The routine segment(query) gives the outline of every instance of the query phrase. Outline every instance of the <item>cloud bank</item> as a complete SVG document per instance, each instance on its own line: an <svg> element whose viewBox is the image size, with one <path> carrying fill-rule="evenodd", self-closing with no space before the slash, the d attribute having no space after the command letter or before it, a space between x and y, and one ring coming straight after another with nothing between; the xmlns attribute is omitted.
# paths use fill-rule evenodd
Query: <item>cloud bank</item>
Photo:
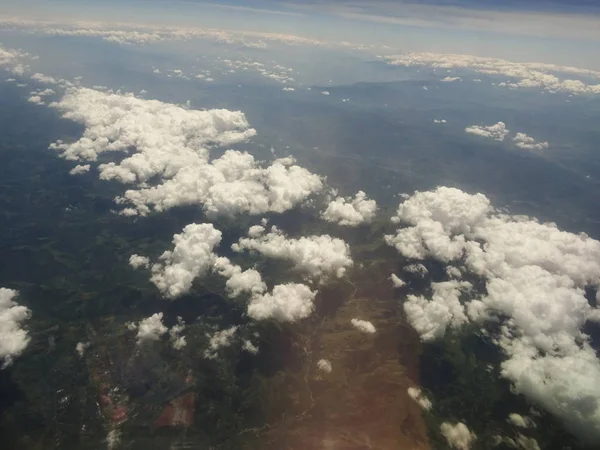
<svg viewBox="0 0 600 450"><path fill-rule="evenodd" d="M600 321L600 311L589 303L585 296L584 288L598 289L600 285L600 242L583 235L560 231L554 224L541 224L532 219L502 214L494 209L483 194L470 195L457 189L442 187L430 192L417 192L399 206L394 222L405 225L394 235L386 236L386 241L406 257L421 259L432 258L445 262L461 262L466 270L487 280L485 292L471 294L465 300L459 295L470 287L463 282L455 281L433 284L432 298L411 296L404 306L410 322L425 340L442 337L447 327L458 327L468 322L484 325L500 321L500 333L494 340L507 357L501 366L501 374L511 381L515 389L563 420L572 431L585 439L600 441L600 363L583 328L587 321Z"/></svg>
<svg viewBox="0 0 600 450"><path fill-rule="evenodd" d="M6 367L12 363L14 359L20 355L27 346L30 340L27 331L22 328L23 324L31 315L31 311L25 307L19 305L14 301L19 293L15 290L4 288L0 288L0 360L3 361L2 368Z"/></svg>

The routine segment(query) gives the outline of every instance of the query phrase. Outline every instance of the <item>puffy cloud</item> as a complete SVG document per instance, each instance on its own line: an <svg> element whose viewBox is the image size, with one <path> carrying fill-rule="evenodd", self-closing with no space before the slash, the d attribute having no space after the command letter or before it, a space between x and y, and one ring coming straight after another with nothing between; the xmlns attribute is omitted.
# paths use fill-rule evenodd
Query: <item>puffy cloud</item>
<svg viewBox="0 0 600 450"><path fill-rule="evenodd" d="M454 425L445 422L440 425L440 430L442 434L446 439L450 447L462 450L469 450L472 443L477 439L474 433L470 432L466 425L460 422Z"/></svg>
<svg viewBox="0 0 600 450"><path fill-rule="evenodd" d="M321 371L327 373L331 373L332 371L332 366L330 361L325 359L320 359L317 363L317 368Z"/></svg>
<svg viewBox="0 0 600 450"><path fill-rule="evenodd" d="M538 142L533 138L524 133L518 132L513 139L513 141L517 147L524 149L539 150L547 149L549 145L548 142Z"/></svg>
<svg viewBox="0 0 600 450"><path fill-rule="evenodd" d="M370 222L374 217L377 210L377 205L375 200L369 200L363 191L359 191L356 195L354 199L348 198L338 197L329 204L326 209L321 215L324 220L337 223L343 226L357 226L361 224Z"/></svg>
<svg viewBox="0 0 600 450"><path fill-rule="evenodd" d="M526 416L522 416L519 414L515 413L511 413L508 417L508 421L512 424L518 427L523 428L528 428L534 426L535 426L533 422L530 418Z"/></svg>
<svg viewBox="0 0 600 450"><path fill-rule="evenodd" d="M185 336L181 336L181 334L185 329L185 324L180 316L178 319L178 323L172 327L169 331L169 335L171 344L174 349L180 350L187 345Z"/></svg>
<svg viewBox="0 0 600 450"><path fill-rule="evenodd" d="M376 329L373 324L369 321L368 321L355 318L351 319L351 324L360 331L367 334L372 334L376 332Z"/></svg>
<svg viewBox="0 0 600 450"><path fill-rule="evenodd" d="M86 351L90 344L89 342L86 343L82 342L78 342L75 349L79 357L83 357Z"/></svg>
<svg viewBox="0 0 600 450"><path fill-rule="evenodd" d="M321 91L321 94L325 96L329 96L330 94L330 92L328 91Z"/></svg>
<svg viewBox="0 0 600 450"><path fill-rule="evenodd" d="M590 70L567 66L530 62L512 62L500 59L467 55L431 53L408 53L408 54L386 57L388 64L404 66L430 66L434 68L457 69L467 69L489 75L499 75L511 77L514 81L502 85L514 88L539 88L554 92L559 91L577 94L600 94L600 84L587 84L580 80L559 77L560 74L565 74L600 79L600 71Z"/></svg>
<svg viewBox="0 0 600 450"><path fill-rule="evenodd" d="M317 294L304 284L288 283L290 284L276 285L271 293L267 293L260 295L253 295L248 306L248 315L255 320L274 319L283 322L293 322L307 317L314 311L314 299Z"/></svg>
<svg viewBox="0 0 600 450"><path fill-rule="evenodd" d="M67 159L79 161L96 161L100 154L111 152L125 152L129 154L118 163L112 162L99 165L99 177L106 180L112 179L137 186L128 190L116 202L126 206L124 215L147 214L152 211L163 211L179 205L201 204L208 215L232 215L238 213L260 214L266 212L283 212L296 206L324 187L320 177L295 164L292 157L274 161L268 166L261 165L249 153L229 150L220 157L211 161L209 147L229 145L245 140L255 135L255 130L250 128L243 113L225 110L196 111L158 101L82 88L71 88L60 101L51 105L64 113L64 117L83 124L86 128L82 138L72 144L58 141L50 146Z"/></svg>
<svg viewBox="0 0 600 450"><path fill-rule="evenodd" d="M75 175L86 173L89 172L89 171L91 167L88 163L84 165L77 165L72 169L68 172L70 173L68 174Z"/></svg>
<svg viewBox="0 0 600 450"><path fill-rule="evenodd" d="M216 256L212 250L220 243L222 235L220 231L215 229L212 224L191 224L186 226L181 234L174 235L173 239L174 249L165 251L160 257L159 261L151 266L152 274L151 280L163 294L166 298L174 299L188 292L191 288L193 280L207 272L215 262ZM139 256L133 255L133 262L140 262Z"/></svg>
<svg viewBox="0 0 600 450"><path fill-rule="evenodd" d="M162 321L163 317L163 313L156 313L151 316L142 320L137 324L129 324L128 328L132 330L137 330L137 343L140 345L146 342L155 341L159 340L161 336L165 334L168 330L166 326L163 325Z"/></svg>
<svg viewBox="0 0 600 450"><path fill-rule="evenodd" d="M208 350L207 348L204 353L205 358L211 359L215 359L218 355L218 351L222 348L229 347L232 345L235 335L239 327L237 326L233 326L229 328L215 332L210 338Z"/></svg>
<svg viewBox="0 0 600 450"><path fill-rule="evenodd" d="M439 81L445 82L449 82L462 81L461 77L452 77L448 76L444 78Z"/></svg>
<svg viewBox="0 0 600 450"><path fill-rule="evenodd" d="M267 290L267 286L263 281L259 272L253 269L242 270L241 266L233 265L227 258L221 257L215 261L214 268L221 276L227 278L226 287L228 294L231 298L235 298L243 293L258 294L262 294Z"/></svg>
<svg viewBox="0 0 600 450"><path fill-rule="evenodd" d="M448 282L432 283L433 294L431 299L427 299L423 296L409 295L404 305L404 310L407 316L408 321L419 334L422 340L426 341L438 338L443 337L448 327L458 327L469 322L463 306L460 301L461 291L468 290L472 287L469 282L447 281Z"/></svg>
<svg viewBox="0 0 600 450"><path fill-rule="evenodd" d="M423 264L419 263L414 263L416 264L411 264L404 267L403 269L405 272L413 274L418 275L421 277L425 277L426 274L428 274L428 270Z"/></svg>
<svg viewBox="0 0 600 450"><path fill-rule="evenodd" d="M396 275L392 273L390 276L390 279L394 288L400 288L406 285L406 282L405 282Z"/></svg>
<svg viewBox="0 0 600 450"><path fill-rule="evenodd" d="M437 124L446 124L447 122L447 120L445 119L434 119L433 122Z"/></svg>
<svg viewBox="0 0 600 450"><path fill-rule="evenodd" d="M150 261L148 257L142 256L135 254L131 256L129 260L129 264L135 269L142 267L147 268L150 266Z"/></svg>
<svg viewBox="0 0 600 450"><path fill-rule="evenodd" d="M419 388L409 387L407 391L409 396L419 404L424 410L428 411L433 407L432 403L422 392Z"/></svg>
<svg viewBox="0 0 600 450"><path fill-rule="evenodd" d="M289 261L294 264L294 269L303 273L310 278L323 281L327 277L333 275L339 277L343 276L347 268L353 264L350 254L349 246L343 240L326 235L302 237L298 239L287 238L282 232L273 226L270 233L254 238L241 238L238 243L232 245L233 250L239 252L243 250L257 251L267 257Z"/></svg>
<svg viewBox="0 0 600 450"><path fill-rule="evenodd" d="M121 431L117 429L113 429L108 432L106 439L107 446L107 450L113 450L117 448L120 444L121 440Z"/></svg>
<svg viewBox="0 0 600 450"><path fill-rule="evenodd" d="M27 346L30 340L27 331L22 328L22 323L30 317L31 311L25 307L19 305L14 301L19 293L15 290L4 288L0 288L0 359L3 360L3 367L10 365L16 357L20 355Z"/></svg>
<svg viewBox="0 0 600 450"><path fill-rule="evenodd" d="M41 73L34 73L30 78L33 80L37 81L44 84L58 84L58 81L54 78L50 76L45 75Z"/></svg>
<svg viewBox="0 0 600 450"><path fill-rule="evenodd" d="M33 103L37 105L46 105L40 95L33 95L28 98L28 102Z"/></svg>
<svg viewBox="0 0 600 450"><path fill-rule="evenodd" d="M255 355L259 353L259 348L253 344L250 340L245 340L243 341L242 350L243 350L251 354Z"/></svg>
<svg viewBox="0 0 600 450"><path fill-rule="evenodd" d="M410 321L424 339L441 337L446 327L459 326L470 319L483 325L488 321L502 320L501 334L495 340L507 357L501 366L501 374L512 382L515 389L563 420L570 429L584 439L600 441L600 388L596 381L600 376L600 363L589 343L590 338L583 331L586 321L597 319L597 309L590 306L583 289L589 286L597 288L600 284L600 243L584 234L575 234L561 231L553 224L542 224L528 218L503 214L491 207L488 199L480 194L470 195L453 188L439 188L432 192L417 192L400 206L395 221L407 225L387 240L404 255L410 257L433 258L446 262L461 261L465 271L479 275L486 280L486 291L478 298L463 302L453 287L440 296L439 288L443 283L434 283L432 299L412 296L405 306ZM453 280L454 287L463 285Z"/></svg>
<svg viewBox="0 0 600 450"><path fill-rule="evenodd" d="M509 134L509 130L508 130L503 122L499 122L495 124L488 126L483 126L475 125L465 128L465 132L483 137L492 139L498 141L504 141L505 137Z"/></svg>

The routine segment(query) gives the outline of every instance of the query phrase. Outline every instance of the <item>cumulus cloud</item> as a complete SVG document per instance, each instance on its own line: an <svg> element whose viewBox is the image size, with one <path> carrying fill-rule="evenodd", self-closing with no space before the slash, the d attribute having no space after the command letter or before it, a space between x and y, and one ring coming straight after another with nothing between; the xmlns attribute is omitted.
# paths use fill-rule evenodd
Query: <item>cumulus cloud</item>
<svg viewBox="0 0 600 450"><path fill-rule="evenodd" d="M350 254L349 246L343 240L326 235L302 237L298 239L289 238L273 226L270 232L255 238L241 238L238 243L232 245L232 249L237 252L245 250L256 251L270 258L285 260L292 262L295 270L303 273L309 278L322 281L329 276L342 277L348 267L353 264Z"/></svg>
<svg viewBox="0 0 600 450"><path fill-rule="evenodd" d="M291 87L285 87L281 90L285 92L290 92L295 91L295 88Z"/></svg>
<svg viewBox="0 0 600 450"><path fill-rule="evenodd" d="M443 124L447 123L447 120L445 119L434 119L433 122L437 124Z"/></svg>
<svg viewBox="0 0 600 450"><path fill-rule="evenodd" d="M153 100L140 99L132 95L124 95L81 88L71 88L60 101L51 105L64 113L64 117L83 124L86 128L82 138L72 144L58 141L50 146L68 160L95 162L101 153L124 152L129 154L123 160L99 165L99 178L135 185L117 199L117 203L125 206L124 215L145 215L152 211L163 211L179 205L200 204L208 215L230 215L241 213L283 212L296 206L324 187L321 178L296 165L293 159L276 160L266 167L258 162L249 153L229 150L219 158L210 160L210 147L228 145L243 141L255 135L255 130L250 128L243 113L225 110L197 111Z"/></svg>
<svg viewBox="0 0 600 450"><path fill-rule="evenodd" d="M405 286L406 284L406 282L405 282L396 275L392 273L390 276L390 279L394 288L400 288Z"/></svg>
<svg viewBox="0 0 600 450"><path fill-rule="evenodd" d="M534 426L534 424L531 418L515 413L511 413L508 417L508 421L512 424L518 427L523 428L528 428Z"/></svg>
<svg viewBox="0 0 600 450"><path fill-rule="evenodd" d="M426 298L422 296L409 295L404 305L404 310L407 316L408 321L419 334L422 340L426 341L442 337L445 333L448 327L458 327L469 322L466 314L465 309L460 300L461 291L471 289L471 284L467 282L447 281L448 282L432 283L433 294L431 298Z"/></svg>
<svg viewBox="0 0 600 450"><path fill-rule="evenodd" d="M255 320L273 319L283 322L293 322L308 317L314 310L314 300L316 293L307 286L302 284L292 283L275 286L272 292L253 296L248 306L248 315Z"/></svg>
<svg viewBox="0 0 600 450"><path fill-rule="evenodd" d="M475 125L465 128L465 132L487 138L502 142L509 133L509 131L506 126L503 122L499 122L489 126L483 126Z"/></svg>
<svg viewBox="0 0 600 450"><path fill-rule="evenodd" d="M329 96L330 94L330 92L328 91L321 91L321 94L325 96Z"/></svg>
<svg viewBox="0 0 600 450"><path fill-rule="evenodd" d="M263 281L259 272L253 269L242 270L240 266L232 264L228 258L222 257L216 259L214 266L214 270L227 279L226 287L229 297L234 298L239 297L242 293L261 294L267 290L267 286Z"/></svg>
<svg viewBox="0 0 600 450"><path fill-rule="evenodd" d="M325 359L320 359L317 363L317 368L321 371L327 373L331 373L332 371L332 366L330 361Z"/></svg>
<svg viewBox="0 0 600 450"><path fill-rule="evenodd" d="M351 319L351 324L360 331L367 334L372 334L376 332L376 329L373 324L369 321L364 320L355 318Z"/></svg>
<svg viewBox="0 0 600 450"><path fill-rule="evenodd" d="M162 335L164 335L168 330L166 326L164 326L162 322L163 318L163 313L156 313L151 316L142 320L137 324L129 324L128 328L132 330L137 330L137 344L140 345L146 342L154 341L158 341Z"/></svg>
<svg viewBox="0 0 600 450"><path fill-rule="evenodd" d="M448 76L444 78L439 81L445 82L449 82L462 81L461 77L452 77Z"/></svg>
<svg viewBox="0 0 600 450"><path fill-rule="evenodd" d="M469 450L472 444L477 439L474 433L470 432L466 425L460 422L454 425L445 422L440 425L440 430L442 434L446 439L450 447L462 450Z"/></svg>
<svg viewBox="0 0 600 450"><path fill-rule="evenodd" d="M30 78L33 80L37 81L44 84L58 84L58 81L54 78L50 76L45 75L41 73L34 73Z"/></svg>
<svg viewBox="0 0 600 450"><path fill-rule="evenodd" d="M86 351L90 344L89 342L86 343L82 342L78 342L75 349L79 357L83 357Z"/></svg>
<svg viewBox="0 0 600 450"><path fill-rule="evenodd" d="M215 332L212 336L208 335L210 337L208 350L207 348L204 353L205 358L214 359L218 356L218 352L221 348L230 347L234 340L237 331L239 327L237 326L233 326L229 328Z"/></svg>
<svg viewBox="0 0 600 450"><path fill-rule="evenodd" d="M31 311L25 307L19 305L14 301L19 293L15 290L4 288L0 288L0 358L3 362L3 368L11 364L15 358L19 356L27 346L30 340L27 331L22 328L23 324L31 315Z"/></svg>
<svg viewBox="0 0 600 450"><path fill-rule="evenodd" d="M343 226L357 226L363 223L369 223L373 218L377 210L377 205L375 200L369 200L363 191L359 191L353 199L350 197L348 198L338 197L329 204L324 212L322 212L321 217L328 222L333 222Z"/></svg>
<svg viewBox="0 0 600 450"><path fill-rule="evenodd" d="M458 281L446 282L444 292L440 292L440 283L433 283L433 297L412 296L405 306L410 321L425 340L441 337L447 327L460 326L469 320L484 325L489 321L502 323L496 342L507 357L501 366L501 374L512 382L515 389L565 421L569 428L584 439L600 441L600 388L596 381L600 376L600 363L583 329L587 320L597 320L599 311L586 300L584 288L600 286L600 243L584 234L575 234L561 231L553 224L543 224L528 218L503 214L492 207L488 199L481 194L470 195L457 189L443 187L431 192L417 192L399 206L395 221L406 226L385 239L405 256L418 259L434 258L444 262L460 261L465 270L486 279L485 291L477 298L463 300L457 291L464 291L465 285Z"/></svg>
<svg viewBox="0 0 600 450"><path fill-rule="evenodd" d="M535 150L542 150L548 148L549 145L548 142L538 142L533 138L524 133L518 132L513 139L513 141L517 147L524 149Z"/></svg>
<svg viewBox="0 0 600 450"><path fill-rule="evenodd" d="M81 174L89 172L91 167L88 163L84 165L77 165L70 170L68 174L75 175Z"/></svg>
<svg viewBox="0 0 600 450"><path fill-rule="evenodd" d="M387 56L388 64L406 66L430 66L434 68L457 69L468 69L488 75L500 75L510 77L512 81L502 85L514 88L539 88L554 92L560 91L575 94L600 94L600 84L587 84L583 81L564 77L573 75L600 79L600 72L568 66L530 62L512 62L500 59L467 55L432 53L408 53L403 55Z"/></svg>
<svg viewBox="0 0 600 450"><path fill-rule="evenodd" d="M250 340L245 340L243 341L242 350L243 350L251 354L255 355L259 353L259 348L253 344Z"/></svg>
<svg viewBox="0 0 600 450"><path fill-rule="evenodd" d="M181 334L185 329L185 324L182 318L178 317L178 323L172 327L169 331L169 335L171 344L174 349L180 350L187 345L187 342L185 336L181 336Z"/></svg>
<svg viewBox="0 0 600 450"><path fill-rule="evenodd" d="M422 392L419 388L413 387L409 387L407 391L409 396L419 404L424 410L428 411L433 407L432 403Z"/></svg>
<svg viewBox="0 0 600 450"><path fill-rule="evenodd" d="M190 224L185 227L182 233L174 235L173 239L174 249L166 251L159 257L159 261L151 266L152 274L151 280L167 299L174 299L188 292L191 288L193 280L207 272L213 266L216 256L212 250L220 243L222 235L220 231L215 229L212 224ZM141 263L138 255L132 255L133 263Z"/></svg>
<svg viewBox="0 0 600 450"><path fill-rule="evenodd" d="M33 103L37 105L45 105L44 101L42 100L41 96L37 95L33 95L28 98L28 102Z"/></svg>

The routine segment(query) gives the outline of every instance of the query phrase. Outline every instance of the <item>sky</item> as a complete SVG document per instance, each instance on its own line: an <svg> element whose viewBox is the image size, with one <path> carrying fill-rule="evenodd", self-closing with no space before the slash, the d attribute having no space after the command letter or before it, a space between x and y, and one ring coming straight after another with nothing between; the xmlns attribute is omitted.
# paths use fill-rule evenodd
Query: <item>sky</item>
<svg viewBox="0 0 600 450"><path fill-rule="evenodd" d="M0 5L0 15L25 18L64 20L100 20L110 22L134 22L158 25L191 26L296 34L301 36L331 41L347 41L359 44L385 45L404 51L428 51L469 54L503 58L515 61L534 61L576 65L587 68L600 69L600 54L596 51L600 37L600 4L591 0L494 1L452 0L429 0L422 2L345 0L228 1L216 2L188 0L140 0L110 1L88 0L7 0Z"/></svg>

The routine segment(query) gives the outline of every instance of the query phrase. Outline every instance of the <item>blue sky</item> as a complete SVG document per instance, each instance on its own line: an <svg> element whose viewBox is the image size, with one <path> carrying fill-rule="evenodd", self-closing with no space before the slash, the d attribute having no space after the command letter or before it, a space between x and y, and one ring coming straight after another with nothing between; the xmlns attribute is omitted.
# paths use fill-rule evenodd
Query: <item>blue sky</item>
<svg viewBox="0 0 600 450"><path fill-rule="evenodd" d="M0 7L0 14L42 18L60 18L113 21L128 21L287 33L327 40L343 40L365 44L383 44L410 51L432 51L475 54L517 60L536 60L546 62L578 65L591 68L600 68L600 0L427 0L416 2L408 0L304 0L256 1L140 0L5 0Z"/></svg>

